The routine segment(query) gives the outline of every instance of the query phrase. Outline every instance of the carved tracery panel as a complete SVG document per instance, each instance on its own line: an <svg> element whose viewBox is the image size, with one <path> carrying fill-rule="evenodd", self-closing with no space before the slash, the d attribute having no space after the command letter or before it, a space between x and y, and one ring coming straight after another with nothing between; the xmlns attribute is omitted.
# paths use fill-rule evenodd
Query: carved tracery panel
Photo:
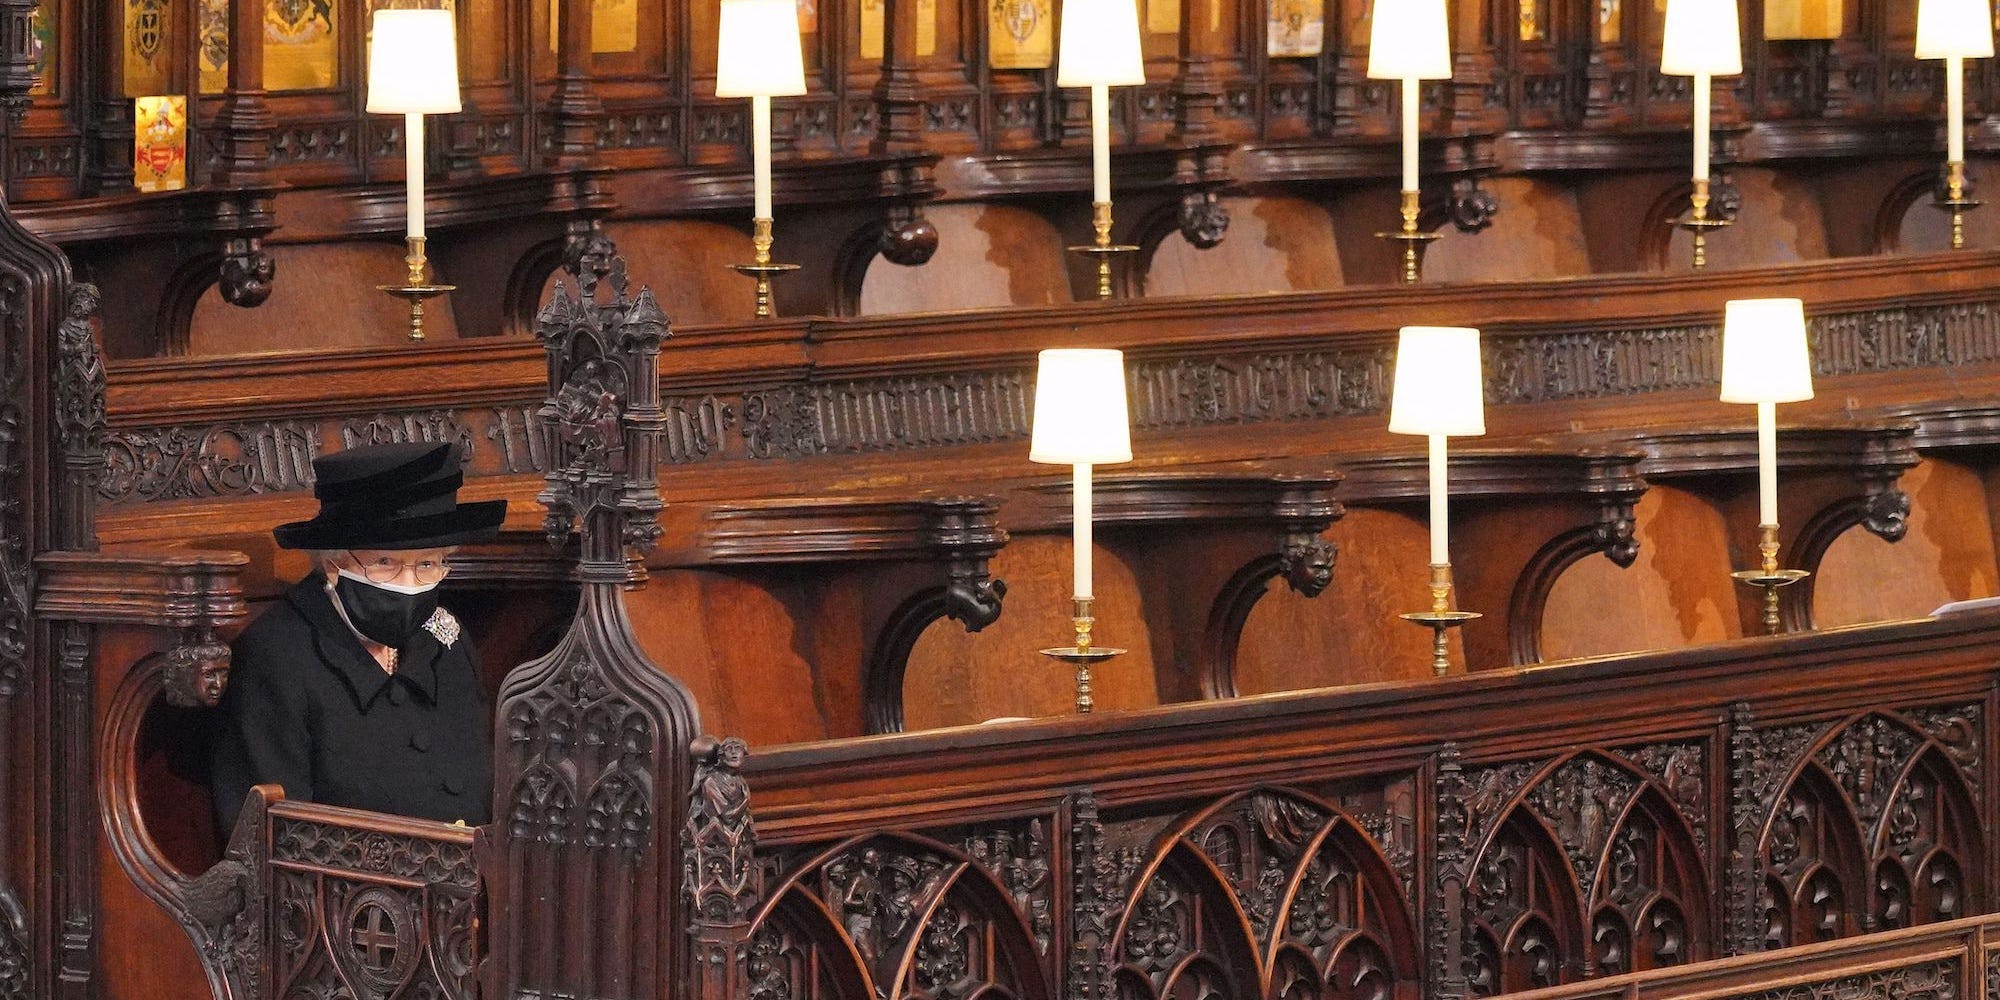
<svg viewBox="0 0 2000 1000"><path fill-rule="evenodd" d="M1296 790L1257 790L1228 796L1171 825L1155 842L1150 862L1134 870L1113 950L1120 997L1144 999L1262 995L1273 1000L1339 1000L1390 997L1399 982L1415 982L1419 966L1413 914L1392 856L1370 831L1383 825Z"/></svg>
<svg viewBox="0 0 2000 1000"><path fill-rule="evenodd" d="M995 841L1013 842L997 834L971 840L987 852L980 856L938 840L912 835L885 834L845 842L791 861L775 860L769 901L753 921L746 959L746 981L753 1000L1053 1000L1055 993L1040 957L1048 929L1047 892L1050 876L1045 839L1037 862L1034 848L1025 844L1013 867L995 851Z"/></svg>
<svg viewBox="0 0 2000 1000"><path fill-rule="evenodd" d="M1983 871L1985 853L1979 819L1977 756L1964 748L1978 745L1984 719L1979 705L1868 714L1828 728L1799 756L1762 829L1758 852L1756 913L1762 918L1754 948L1769 949L1952 919L1983 910L1977 880L1967 873Z"/></svg>
<svg viewBox="0 0 2000 1000"><path fill-rule="evenodd" d="M1549 986L1590 976L1647 969L1699 960L1713 954L1704 858L1706 808L1701 772L1705 755L1699 743L1672 743L1628 749L1615 756L1588 751L1545 763L1515 762L1471 771L1454 801L1440 804L1467 819L1467 842L1476 847L1466 886L1466 911L1461 916L1466 981L1472 993L1488 995Z"/></svg>

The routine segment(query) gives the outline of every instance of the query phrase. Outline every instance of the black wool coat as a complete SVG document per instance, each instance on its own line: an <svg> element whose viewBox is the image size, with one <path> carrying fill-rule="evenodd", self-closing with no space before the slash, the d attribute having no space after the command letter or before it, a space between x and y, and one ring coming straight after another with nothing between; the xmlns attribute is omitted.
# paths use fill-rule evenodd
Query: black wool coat
<svg viewBox="0 0 2000 1000"><path fill-rule="evenodd" d="M314 572L261 614L234 642L232 671L220 708L223 723L214 745L210 783L222 832L231 829L250 786L264 782L282 785L286 798L477 826L489 819L491 779L489 713L469 637L460 635L448 646L429 630L420 631L400 652L397 673L384 672L337 613L324 587L324 574Z"/></svg>

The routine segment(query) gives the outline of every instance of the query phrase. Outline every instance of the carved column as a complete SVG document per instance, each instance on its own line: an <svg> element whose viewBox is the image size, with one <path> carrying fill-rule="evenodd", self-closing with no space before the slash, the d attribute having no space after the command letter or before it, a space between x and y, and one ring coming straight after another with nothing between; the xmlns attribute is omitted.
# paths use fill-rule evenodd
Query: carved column
<svg viewBox="0 0 2000 1000"><path fill-rule="evenodd" d="M748 750L741 739L731 738L719 742L703 739L695 748L696 765L684 839L684 870L692 942L693 1000L746 1000L750 995L748 972L751 920L762 900L762 872L755 859L755 831L749 808L749 791L740 771Z"/></svg>
<svg viewBox="0 0 2000 1000"><path fill-rule="evenodd" d="M1206 249L1221 243L1230 220L1226 209L1218 202L1216 189L1227 180L1227 147L1217 145L1217 122L1223 98L1223 83L1215 71L1218 60L1229 55L1227 35L1194 7L1183 9L1179 29L1179 72L1172 86L1175 109L1174 143L1180 147L1175 156L1174 180L1180 190L1177 222L1184 238L1196 247Z"/></svg>
<svg viewBox="0 0 2000 1000"><path fill-rule="evenodd" d="M1104 844L1105 833L1095 796L1089 788L1071 794L1068 803L1072 859L1071 948L1065 1000L1110 1000L1114 996L1113 967L1114 924L1119 906L1117 869Z"/></svg>
<svg viewBox="0 0 2000 1000"><path fill-rule="evenodd" d="M67 684L73 702L60 722L65 692L58 690L58 672L77 673L76 665L88 654L89 633L36 618L33 561L40 552L88 545L94 534L90 489L95 479L75 474L101 434L101 374L94 343L78 344L60 360L56 344L69 282L69 264L58 249L22 229L0 202L0 312L11 319L0 327L0 753L9 763L0 773L0 998L84 997L90 992L89 948L95 910L94 830L77 821L92 814L88 762L55 746L65 724L77 725L87 743L90 726L88 685ZM59 431L58 411L67 402L84 422ZM70 360L83 364L82 372L58 370ZM42 965L46 956L64 970ZM79 327L61 323L66 336Z"/></svg>
<svg viewBox="0 0 2000 1000"><path fill-rule="evenodd" d="M1464 971L1463 951L1465 939L1465 890L1470 876L1471 848L1468 838L1470 820L1467 801L1471 788L1464 775L1461 753L1456 743L1448 743L1438 753L1436 771L1436 850L1429 920L1433 922L1430 936L1433 941L1429 974L1430 995L1437 1000L1460 1000L1471 995Z"/></svg>
<svg viewBox="0 0 2000 1000"><path fill-rule="evenodd" d="M875 92L878 125L872 151L886 155L907 154L919 151L923 145L923 98L917 70L917 0L882 0L887 6L884 18L884 56Z"/></svg>
<svg viewBox="0 0 2000 1000"><path fill-rule="evenodd" d="M683 841L697 708L684 687L642 654L625 611L621 590L635 581L626 550L649 548L659 536L656 466L665 429L658 393L658 353L669 323L648 290L628 295L624 263L606 237L585 234L570 246L565 267L581 294L562 281L535 326L548 355L550 395L539 412L551 466L540 499L549 508L544 527L558 544L580 529L579 606L570 628L552 653L511 670L500 692L495 739L495 832L481 869L491 876L490 920L493 963L487 996L679 997L686 993L689 940L683 900Z"/></svg>
<svg viewBox="0 0 2000 1000"><path fill-rule="evenodd" d="M93 683L90 667L95 627L75 619L45 625L57 639L58 703L52 713L60 740L57 751L59 849L62 859L59 997L88 997L95 964L96 873L98 823L95 790ZM94 329L100 294L92 284L75 283L66 286L63 317L55 330L54 425L63 470L51 514L51 548L72 551L96 551L95 494L104 466L106 376Z"/></svg>
<svg viewBox="0 0 2000 1000"><path fill-rule="evenodd" d="M0 0L0 107L8 113L9 124L18 124L30 101L29 92L38 80L31 39L33 20L37 4L34 0Z"/></svg>
<svg viewBox="0 0 2000 1000"><path fill-rule="evenodd" d="M1502 85L1500 62L1494 49L1485 43L1482 21L1485 2L1454 3L1450 15L1454 21L1452 35L1456 43L1453 55L1453 77L1443 84L1446 88L1444 116L1452 133L1484 133L1501 131L1506 127L1505 108L1489 98L1495 88Z"/></svg>
<svg viewBox="0 0 2000 1000"><path fill-rule="evenodd" d="M86 190L99 195L130 191L134 183L134 113L132 100L125 95L122 68L124 64L124 36L121 0L81 0L78 5L83 22L79 45L97 47L96 73L85 74L90 96L86 130Z"/></svg>
<svg viewBox="0 0 2000 1000"><path fill-rule="evenodd" d="M213 186L240 191L261 189L269 185L269 158L275 122L269 108L263 82L265 4L260 0L229 0L229 57L227 86L215 124L220 137L219 163L210 181ZM219 288L225 300L236 306L253 307L268 299L276 263L263 248L261 231L224 240Z"/></svg>
<svg viewBox="0 0 2000 1000"><path fill-rule="evenodd" d="M567 2L561 4L557 31L558 45L556 81L550 105L551 138L549 166L560 168L588 167L595 161L599 128L606 116L604 108L591 83L592 63L592 2Z"/></svg>

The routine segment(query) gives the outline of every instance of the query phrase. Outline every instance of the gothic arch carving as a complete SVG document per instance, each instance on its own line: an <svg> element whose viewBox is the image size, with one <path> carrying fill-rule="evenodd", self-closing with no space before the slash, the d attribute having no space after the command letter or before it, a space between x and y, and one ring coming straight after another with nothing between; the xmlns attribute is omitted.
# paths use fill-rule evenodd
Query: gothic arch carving
<svg viewBox="0 0 2000 1000"><path fill-rule="evenodd" d="M1463 944L1469 988L1483 995L1554 985L1583 977L1696 961L1710 956L1703 809L1706 792L1699 785L1699 745L1666 743L1619 751L1618 757L1590 750L1542 764L1516 761L1473 771L1458 802L1440 804L1466 816L1469 850Z"/></svg>
<svg viewBox="0 0 2000 1000"><path fill-rule="evenodd" d="M1360 821L1329 802L1291 788L1262 788L1228 795L1174 822L1152 845L1148 862L1134 868L1109 953L1128 996L1161 998L1218 991L1227 995L1312 1000L1373 996L1388 984L1418 979L1420 950L1406 884L1382 846ZM1200 910L1203 922L1195 924L1190 910Z"/></svg>
<svg viewBox="0 0 2000 1000"><path fill-rule="evenodd" d="M1984 833L1980 830L1977 785L1968 769L1977 767L1977 754L1967 755L1964 740L1976 745L1983 723L1981 707L1973 704L1862 714L1830 728L1808 744L1786 779L1762 825L1756 858L1756 939L1742 942L1750 950L1766 949L1948 919L1978 910L1966 872L1985 864Z"/></svg>
<svg viewBox="0 0 2000 1000"><path fill-rule="evenodd" d="M816 992L775 994L819 1000L933 1000L987 996L1012 1000L1054 1000L1058 992L1045 978L1031 919L992 872L958 848L915 834L895 833L851 838L811 854L778 881L752 923L748 977L755 997L759 980L773 974L759 963L777 962L779 956L812 952L831 960L834 976Z"/></svg>

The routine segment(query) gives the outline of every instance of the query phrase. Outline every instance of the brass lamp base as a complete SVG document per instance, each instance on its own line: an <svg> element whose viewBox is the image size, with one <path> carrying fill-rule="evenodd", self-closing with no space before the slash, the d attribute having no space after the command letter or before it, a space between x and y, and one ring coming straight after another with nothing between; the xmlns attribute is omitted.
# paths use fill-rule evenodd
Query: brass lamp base
<svg viewBox="0 0 2000 1000"><path fill-rule="evenodd" d="M1710 181L1694 181L1694 193L1692 197L1692 212L1688 218L1674 221L1670 224L1690 231L1693 237L1692 266L1697 270L1705 268L1707 261L1707 238L1709 233L1731 225L1731 220L1720 218L1711 218L1707 211L1710 200Z"/></svg>
<svg viewBox="0 0 2000 1000"><path fill-rule="evenodd" d="M1094 707L1092 692L1092 666L1125 653L1125 649L1094 646L1091 641L1094 618L1092 614L1092 599L1078 597L1074 602L1072 621L1076 639L1073 646L1041 649L1041 654L1071 665L1075 671L1077 695L1076 705L1078 714L1090 714Z"/></svg>
<svg viewBox="0 0 2000 1000"><path fill-rule="evenodd" d="M755 280L755 317L761 319L773 317L772 298L772 279L776 276L800 269L800 264L766 262L730 265L731 269Z"/></svg>
<svg viewBox="0 0 2000 1000"><path fill-rule="evenodd" d="M1779 547L1777 538L1778 526L1774 524L1759 525L1761 564L1759 569L1732 572L1731 576L1739 582L1763 590L1762 622L1767 635L1777 635L1781 632L1780 590L1810 576L1810 571L1779 568L1776 557Z"/></svg>
<svg viewBox="0 0 2000 1000"><path fill-rule="evenodd" d="M1443 237L1439 234L1418 231L1418 220L1420 213L1420 192L1406 190L1401 193L1400 215L1402 224L1398 232L1376 232L1375 237L1401 243L1401 280L1406 284L1420 283L1423 255L1429 244Z"/></svg>
<svg viewBox="0 0 2000 1000"><path fill-rule="evenodd" d="M760 320L774 316L772 304L772 280L775 276L800 269L801 265L771 262L771 248L773 243L772 218L753 218L753 245L754 259L752 263L730 265L731 269L755 280L754 316Z"/></svg>
<svg viewBox="0 0 2000 1000"><path fill-rule="evenodd" d="M402 285L377 285L377 289L409 302L408 340L415 342L424 340L424 302L429 299L445 295L457 289L454 285L435 283L429 280L425 237L408 237L406 241L406 282Z"/></svg>
<svg viewBox="0 0 2000 1000"><path fill-rule="evenodd" d="M1094 243L1087 245L1073 245L1065 248L1068 252L1086 255L1096 260L1097 296L1099 300L1113 299L1112 272L1114 260L1120 255L1138 252L1141 248L1135 245L1112 244L1111 240L1112 220L1112 204L1108 202L1093 202Z"/></svg>
<svg viewBox="0 0 2000 1000"><path fill-rule="evenodd" d="M1482 617L1480 613L1450 609L1450 596L1453 584L1450 563L1431 564L1430 588L1432 597L1432 606L1428 611L1399 614L1400 619L1430 628L1433 632L1433 656L1432 665L1435 676L1446 676L1450 666L1448 654L1450 630Z"/></svg>
<svg viewBox="0 0 2000 1000"><path fill-rule="evenodd" d="M1951 160L1947 165L1946 197L1933 201L1934 208L1951 213L1951 249L1962 250L1966 246L1964 226L1964 214L1983 205L1982 201L1969 197L1966 192L1964 162Z"/></svg>

